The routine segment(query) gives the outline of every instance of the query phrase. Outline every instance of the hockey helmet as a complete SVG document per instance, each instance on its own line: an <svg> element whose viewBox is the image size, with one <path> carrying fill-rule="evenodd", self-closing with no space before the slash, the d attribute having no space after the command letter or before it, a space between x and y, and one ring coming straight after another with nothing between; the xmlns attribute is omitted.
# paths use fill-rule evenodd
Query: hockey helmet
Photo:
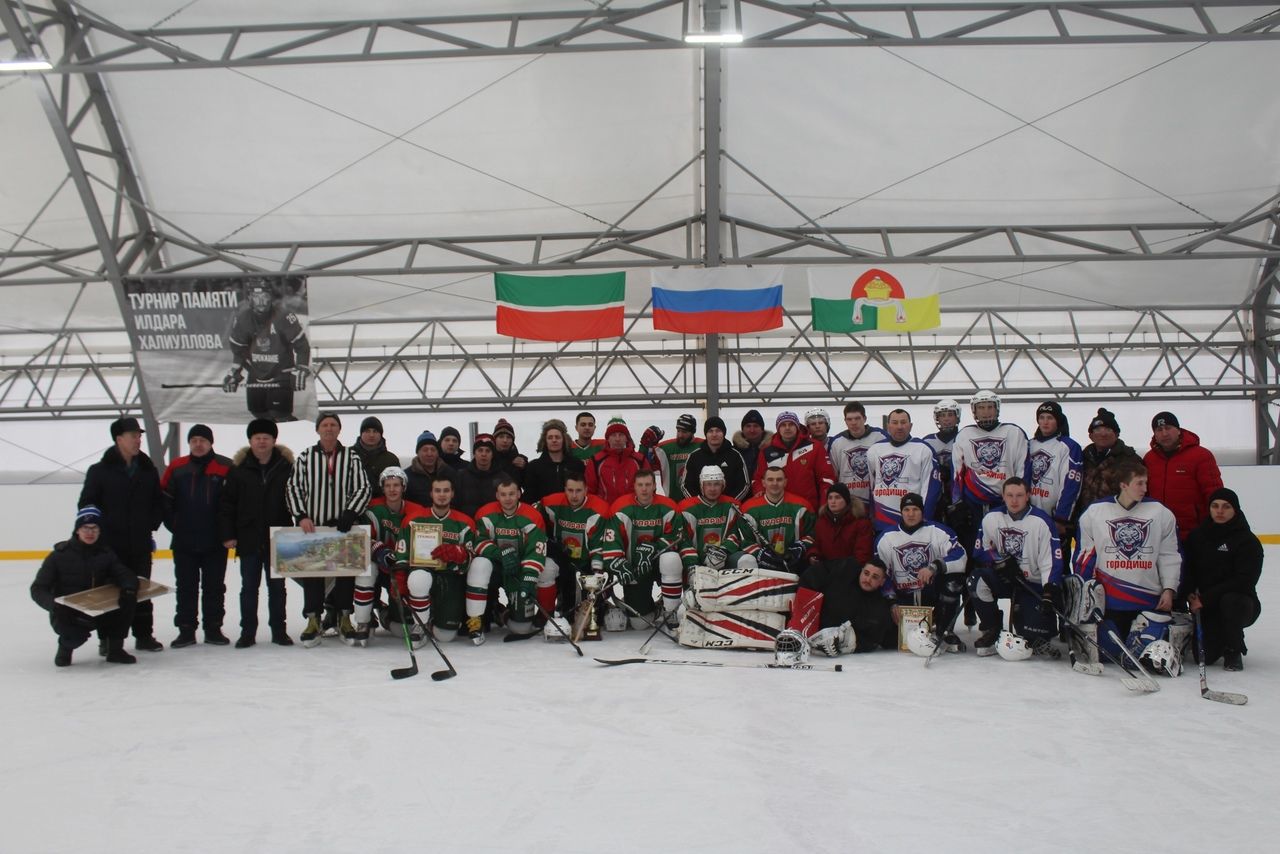
<svg viewBox="0 0 1280 854"><path fill-rule="evenodd" d="M401 481L402 486L407 486L407 475L403 468L396 466L388 466L381 471L379 478L379 486L383 486L388 479L395 478Z"/></svg>
<svg viewBox="0 0 1280 854"><path fill-rule="evenodd" d="M997 426L1000 412L1000 400L994 391L984 389L976 392L970 400L970 407L976 422L978 426L984 429L990 429ZM994 405L994 416L987 418L979 419L975 408L982 403L990 403Z"/></svg>
<svg viewBox="0 0 1280 854"><path fill-rule="evenodd" d="M937 647L937 638L931 630L926 620L922 619L913 627L906 632L905 639L909 650L918 656L926 658L933 654Z"/></svg>
<svg viewBox="0 0 1280 854"><path fill-rule="evenodd" d="M810 420L816 419L820 419L826 422L830 426L831 421L830 416L827 410L822 408L813 408L808 410L804 414L804 419L806 426Z"/></svg>
<svg viewBox="0 0 1280 854"><path fill-rule="evenodd" d="M807 662L810 650L809 641L803 633L795 629L785 629L779 633L775 643L775 660L777 664L786 667L790 667Z"/></svg>
<svg viewBox="0 0 1280 854"><path fill-rule="evenodd" d="M1007 630L1000 633L996 647L997 654L1006 661L1022 661L1030 658L1034 653L1026 639L1015 633Z"/></svg>
<svg viewBox="0 0 1280 854"><path fill-rule="evenodd" d="M552 616L546 623L543 628L544 640L548 642L560 642L569 640L571 628L567 619L561 616Z"/></svg>
<svg viewBox="0 0 1280 854"><path fill-rule="evenodd" d="M954 413L958 420L961 414L961 407L959 403L953 399L942 399L937 402L932 410L936 424L939 416L944 413L949 412Z"/></svg>
<svg viewBox="0 0 1280 854"><path fill-rule="evenodd" d="M1140 662L1154 673L1175 677L1180 675L1182 671L1181 656L1169 640L1157 640L1150 643L1144 648L1140 657Z"/></svg>
<svg viewBox="0 0 1280 854"><path fill-rule="evenodd" d="M699 474L699 483L717 482L725 482L725 473L719 466L711 465L706 465L701 470Z"/></svg>
<svg viewBox="0 0 1280 854"><path fill-rule="evenodd" d="M274 296L271 282L267 279L259 277L251 277L246 280L245 287L245 292L251 308L256 313L263 314L270 310L271 304Z"/></svg>

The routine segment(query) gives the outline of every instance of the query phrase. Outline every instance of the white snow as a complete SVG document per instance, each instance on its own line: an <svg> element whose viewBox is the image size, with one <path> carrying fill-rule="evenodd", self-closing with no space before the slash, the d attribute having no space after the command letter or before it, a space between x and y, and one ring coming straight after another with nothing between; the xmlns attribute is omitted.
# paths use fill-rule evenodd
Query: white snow
<svg viewBox="0 0 1280 854"><path fill-rule="evenodd" d="M1249 705L1235 708L1201 699L1194 666L1150 697L1129 693L1112 669L1100 679L1074 673L1065 663L945 655L926 670L918 658L894 651L843 657L844 673L598 665L590 657L633 657L647 633L608 635L579 658L565 644L456 642L445 647L460 676L437 684L427 674L443 666L430 646L417 652L422 675L397 683L388 670L408 664L403 642L381 633L362 651L329 639L316 650L268 644L264 593L258 645L248 650L205 646L145 655L132 667L104 664L90 640L67 669L54 668L55 637L27 592L35 562L0 563L6 637L0 652L0 724L8 734L0 785L5 816L2 851L201 852L461 851L466 852L896 852L900 851L1265 850L1280 789L1278 722L1280 630L1268 610L1280 599L1275 573L1280 547L1270 546L1262 585L1263 618L1249 633L1245 673L1208 672L1210 687L1249 694ZM690 651L659 639L654 657L768 662L766 654ZM238 635L238 572L228 569L227 635ZM157 635L172 640L173 597L157 600ZM297 638L301 596L290 588L289 627ZM173 581L168 562L157 564L156 580Z"/></svg>

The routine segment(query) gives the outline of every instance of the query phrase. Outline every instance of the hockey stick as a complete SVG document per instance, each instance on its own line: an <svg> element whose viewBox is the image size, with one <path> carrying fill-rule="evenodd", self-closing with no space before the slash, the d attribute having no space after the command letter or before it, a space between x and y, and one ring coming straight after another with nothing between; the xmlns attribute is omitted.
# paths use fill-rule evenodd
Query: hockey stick
<svg viewBox="0 0 1280 854"><path fill-rule="evenodd" d="M161 383L161 389L181 389L204 388L215 388L220 389L223 387L223 383Z"/></svg>
<svg viewBox="0 0 1280 854"><path fill-rule="evenodd" d="M927 669L931 662L942 652L944 645L944 639L954 634L954 629L957 622L964 611L964 603L960 603L960 607L956 608L947 627L942 632L937 634L935 646L928 657L925 660L924 665ZM966 591L965 597L966 603L969 598ZM965 648L963 646L957 651L961 651Z"/></svg>
<svg viewBox="0 0 1280 854"><path fill-rule="evenodd" d="M392 678L397 680L411 677L417 675L419 671L409 632L408 620L406 620L404 606L399 594L398 585L393 577L388 586L398 610L402 627L402 634L411 659L411 666L406 668L398 668L391 671Z"/></svg>
<svg viewBox="0 0 1280 854"><path fill-rule="evenodd" d="M732 667L764 669L798 670L843 672L843 665L839 664L830 665L805 663L792 665L787 665L776 663L717 662L693 660L674 660L651 658L635 658L612 660L596 658L597 662L607 666L616 666L630 664L650 664L710 667Z"/></svg>
<svg viewBox="0 0 1280 854"><path fill-rule="evenodd" d="M1160 690L1159 686L1127 649L1112 629L1108 629L1108 633L1113 641L1130 659L1137 667L1137 673L1141 676L1130 676L1123 662L1103 646L1078 624L1070 620L1064 612L1051 602L1051 607L1054 613L1081 638L1091 644L1113 664L1120 668L1125 675L1121 677L1121 684L1130 690L1142 693L1154 693ZM1018 581L1026 590L1034 595L1040 595L1023 577L1017 576Z"/></svg>
<svg viewBox="0 0 1280 854"><path fill-rule="evenodd" d="M456 670L434 637L431 630L421 619L417 612L410 607L410 613L414 621L422 630L448 668L447 670L437 671L430 674L432 681L443 681L458 675Z"/></svg>
<svg viewBox="0 0 1280 854"><path fill-rule="evenodd" d="M557 632L563 636L570 644L576 652L579 657L583 657L584 653L580 647L563 629L555 620L553 616L546 611L535 599L535 605L537 609L547 621L553 625Z"/></svg>
<svg viewBox="0 0 1280 854"><path fill-rule="evenodd" d="M1193 615L1201 694L1204 698L1212 701L1235 705L1243 705L1247 703L1248 698L1245 694L1212 690L1208 688L1206 674L1206 657L1204 647L1202 625L1198 610Z"/></svg>
<svg viewBox="0 0 1280 854"><path fill-rule="evenodd" d="M662 624L660 620L652 620L641 614L613 592L613 588L609 588L609 598L611 602L644 622L647 626L659 631L673 642L678 644L677 638L671 634L666 626ZM642 654L646 653L647 649L643 645L640 650Z"/></svg>

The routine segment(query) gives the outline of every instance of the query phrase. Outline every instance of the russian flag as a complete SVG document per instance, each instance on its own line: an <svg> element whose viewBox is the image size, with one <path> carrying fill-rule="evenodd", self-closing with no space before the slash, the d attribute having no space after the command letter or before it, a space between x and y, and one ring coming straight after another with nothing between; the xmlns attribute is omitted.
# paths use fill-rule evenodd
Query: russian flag
<svg viewBox="0 0 1280 854"><path fill-rule="evenodd" d="M652 273L653 325L655 329L687 334L726 334L745 333L775 329L782 326L782 289L783 267L779 265L766 266L669 269L655 269Z"/></svg>

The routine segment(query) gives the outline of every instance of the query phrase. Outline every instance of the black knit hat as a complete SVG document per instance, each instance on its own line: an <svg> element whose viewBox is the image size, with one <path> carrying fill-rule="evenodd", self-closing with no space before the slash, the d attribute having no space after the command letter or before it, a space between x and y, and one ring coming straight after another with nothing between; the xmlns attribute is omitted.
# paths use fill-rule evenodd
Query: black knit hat
<svg viewBox="0 0 1280 854"><path fill-rule="evenodd" d="M246 437L251 439L254 435L263 434L267 434L274 438L278 438L278 426L272 419L259 418L251 421L246 428Z"/></svg>
<svg viewBox="0 0 1280 854"><path fill-rule="evenodd" d="M718 416L709 416L704 422L704 434L708 432L712 429L718 429L723 432L727 432L726 424L722 418Z"/></svg>
<svg viewBox="0 0 1280 854"><path fill-rule="evenodd" d="M375 416L368 416L361 421L360 428L361 434L366 430L371 428L375 430L380 434L384 433L383 423Z"/></svg>
<svg viewBox="0 0 1280 854"><path fill-rule="evenodd" d="M449 437L457 438L461 442L461 435L457 428L450 426L446 426L441 432L439 438L442 440Z"/></svg>
<svg viewBox="0 0 1280 854"><path fill-rule="evenodd" d="M1234 509L1237 513L1241 512L1240 503L1238 496L1235 491L1225 487L1216 490L1209 495L1207 504L1211 504L1216 500L1224 500L1231 504Z"/></svg>
<svg viewBox="0 0 1280 854"><path fill-rule="evenodd" d="M187 436L188 443L194 437L198 436L204 438L212 444L215 440L211 428L203 424L195 424L189 430Z"/></svg>
<svg viewBox="0 0 1280 854"><path fill-rule="evenodd" d="M757 424L762 428L766 425L763 416L759 410L751 409L744 416L740 425L744 427L749 424Z"/></svg>
<svg viewBox="0 0 1280 854"><path fill-rule="evenodd" d="M342 424L340 417L336 412L328 411L323 411L318 414L315 422L315 426L317 430L322 422L327 419L334 419L338 424L339 428L341 428Z"/></svg>
<svg viewBox="0 0 1280 854"><path fill-rule="evenodd" d="M851 493L847 485L842 482L836 482L829 487L827 491L828 496L833 493L839 495L845 501L846 505L852 505Z"/></svg>
<svg viewBox="0 0 1280 854"><path fill-rule="evenodd" d="M1163 411L1156 414L1153 418L1151 425L1153 431L1159 427L1165 426L1169 427L1180 428L1179 422L1177 418L1173 413L1167 411Z"/></svg>
<svg viewBox="0 0 1280 854"><path fill-rule="evenodd" d="M97 506L93 505L87 505L78 511L75 520L73 530L77 530L84 525L91 524L100 525L102 516L101 512Z"/></svg>
<svg viewBox="0 0 1280 854"><path fill-rule="evenodd" d="M916 493L908 493L900 499L900 510L904 510L909 507L915 507L919 509L923 512L925 510L922 496Z"/></svg>
<svg viewBox="0 0 1280 854"><path fill-rule="evenodd" d="M1100 408L1095 416L1091 421L1089 425L1089 431L1091 434L1094 429L1101 427L1110 429L1118 435L1120 434L1120 428L1114 414L1105 408Z"/></svg>
<svg viewBox="0 0 1280 854"><path fill-rule="evenodd" d="M1039 405L1036 411L1037 417L1041 414L1050 414L1055 418L1057 434L1063 436L1068 436L1070 431L1068 422L1064 412L1060 404L1055 401L1047 401Z"/></svg>
<svg viewBox="0 0 1280 854"><path fill-rule="evenodd" d="M697 428L696 420L692 414L685 414L678 416L676 423L676 431L686 431L692 433L696 432Z"/></svg>

